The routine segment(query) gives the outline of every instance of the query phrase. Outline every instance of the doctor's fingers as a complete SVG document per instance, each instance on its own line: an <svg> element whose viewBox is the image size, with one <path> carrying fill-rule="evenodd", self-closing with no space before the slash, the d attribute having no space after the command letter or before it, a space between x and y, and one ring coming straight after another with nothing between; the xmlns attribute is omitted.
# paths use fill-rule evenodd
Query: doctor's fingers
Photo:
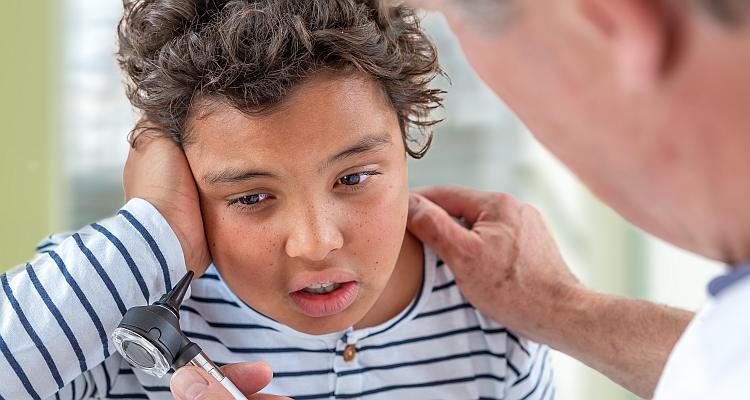
<svg viewBox="0 0 750 400"><path fill-rule="evenodd" d="M410 194L409 213L407 226L408 230L424 243L429 246L437 253L439 257L450 265L461 264L471 255L481 250L482 242L480 237L474 232L468 229L437 204L418 194Z"/></svg>
<svg viewBox="0 0 750 400"><path fill-rule="evenodd" d="M463 219L470 227L479 221L495 221L504 220L516 216L522 203L511 196L503 193L487 192L455 186L437 186L415 190L414 193L423 196L442 208L449 214L457 218Z"/></svg>
<svg viewBox="0 0 750 400"><path fill-rule="evenodd" d="M217 381L200 368L188 366L181 368L173 375L170 385L172 393L177 400L233 400L232 395ZM270 382L272 374L270 367L263 362L251 363L247 362L228 365L221 367L222 372L226 375L249 400L261 400L284 399L283 397L261 394L255 394Z"/></svg>

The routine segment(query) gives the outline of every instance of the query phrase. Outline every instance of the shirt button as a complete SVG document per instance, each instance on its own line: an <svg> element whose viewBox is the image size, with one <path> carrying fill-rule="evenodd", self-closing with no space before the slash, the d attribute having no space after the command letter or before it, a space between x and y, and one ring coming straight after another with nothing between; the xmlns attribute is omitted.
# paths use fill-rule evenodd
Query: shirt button
<svg viewBox="0 0 750 400"><path fill-rule="evenodd" d="M356 356L357 351L355 346L350 344L346 346L343 353L343 357L344 361L349 362L351 362Z"/></svg>

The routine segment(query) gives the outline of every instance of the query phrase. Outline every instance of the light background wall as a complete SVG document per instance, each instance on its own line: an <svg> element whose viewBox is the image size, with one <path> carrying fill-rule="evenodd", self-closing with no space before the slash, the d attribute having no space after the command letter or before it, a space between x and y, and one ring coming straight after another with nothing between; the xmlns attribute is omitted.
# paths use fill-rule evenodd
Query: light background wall
<svg viewBox="0 0 750 400"><path fill-rule="evenodd" d="M31 257L36 242L53 231L70 230L110 214L122 204L121 170L127 150L125 137L136 117L125 99L114 57L115 24L121 10L120 0L6 0L0 15L0 138L0 272ZM570 266L583 282L604 292L642 298L693 309L703 303L705 282L720 271L720 266L671 247L638 231L593 197L571 174L533 140L519 120L488 90L470 68L456 42L439 15L428 15L424 23L439 47L441 59L453 82L440 81L435 84L449 90L443 115L446 121L437 131L433 147L424 159L410 163L411 185L457 184L487 190L508 192L537 206L547 217ZM560 399L630 399L635 398L597 373L563 355L555 353L556 379Z"/></svg>
<svg viewBox="0 0 750 400"><path fill-rule="evenodd" d="M58 46L54 39L57 35L59 3L52 1L5 0L0 14L0 189L2 196L0 203L0 266L10 266L29 258L33 253L35 243L50 231L61 228L59 210L60 193L58 183L59 153L57 149L57 138L53 133L56 129L59 69Z"/></svg>

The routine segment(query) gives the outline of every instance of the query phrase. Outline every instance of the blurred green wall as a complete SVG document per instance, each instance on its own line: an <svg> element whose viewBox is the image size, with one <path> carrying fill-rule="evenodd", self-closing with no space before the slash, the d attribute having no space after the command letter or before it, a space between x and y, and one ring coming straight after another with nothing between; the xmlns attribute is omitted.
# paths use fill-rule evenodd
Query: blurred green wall
<svg viewBox="0 0 750 400"><path fill-rule="evenodd" d="M57 1L25 0L4 0L0 17L0 143L0 188L2 196L0 203L0 272L30 258L37 242L59 226L58 219L61 195L56 184L58 157L55 129L57 117L56 106L58 91L56 73L59 65L56 40L58 36L57 15L60 7Z"/></svg>

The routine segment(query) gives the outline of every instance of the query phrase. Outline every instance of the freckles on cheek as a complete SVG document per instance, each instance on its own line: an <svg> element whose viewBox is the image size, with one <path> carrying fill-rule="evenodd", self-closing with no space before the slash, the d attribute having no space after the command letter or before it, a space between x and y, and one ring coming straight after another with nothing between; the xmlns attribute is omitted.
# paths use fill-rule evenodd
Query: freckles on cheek
<svg viewBox="0 0 750 400"><path fill-rule="evenodd" d="M268 223L258 223L248 216L238 215L220 216L219 221L210 238L212 249L217 254L212 254L215 260L223 262L222 268L240 268L244 269L252 265L265 266L276 262L275 256L280 246L280 234L272 229Z"/></svg>
<svg viewBox="0 0 750 400"><path fill-rule="evenodd" d="M382 267L392 262L399 252L405 231L405 221L406 214L398 204L392 201L382 201L388 199L377 199L381 201L375 201L361 208L355 212L351 213L352 226L356 228L351 233L351 240L358 244L355 248L359 251L360 255L370 260L368 264L375 268Z"/></svg>

